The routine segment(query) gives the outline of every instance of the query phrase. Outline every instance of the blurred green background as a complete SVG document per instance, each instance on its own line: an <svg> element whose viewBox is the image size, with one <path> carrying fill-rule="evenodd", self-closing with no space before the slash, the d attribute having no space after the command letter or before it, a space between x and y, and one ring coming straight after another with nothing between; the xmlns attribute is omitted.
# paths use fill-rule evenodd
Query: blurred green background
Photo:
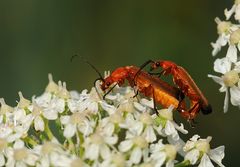
<svg viewBox="0 0 240 167"><path fill-rule="evenodd" d="M240 135L237 131L240 124L240 113L236 107L231 107L226 115L222 113L224 94L218 93L219 86L207 77L208 72L214 74L213 69L214 59L211 55L210 42L217 40L216 24L213 19L217 16L224 19L223 10L231 7L233 2L228 0L188 0L182 1L176 0L164 1L123 0L119 1L101 0L70 0L66 1L60 0L43 1L31 0L0 0L0 70L1 74L0 89L0 97L4 97L8 104L15 105L18 98L17 92L21 90L25 97L29 98L33 95L39 95L43 92L48 81L47 75L50 71L56 80L66 81L68 89L75 89L79 91L85 88L91 88L94 80L97 76L95 72L78 57L71 64L70 57L75 54L81 55L94 64L102 72L106 70L113 70L119 66L134 65L140 65L148 59L164 59L173 61L187 69L213 106L214 112L207 116L200 115L197 120L198 124L196 128L190 128L185 120L186 125L190 132L187 138L196 133L204 138L209 135L213 136L212 148L222 145L226 145L226 156L223 163L227 166L236 166L239 159L239 140ZM222 57L226 52L225 48L218 57Z"/></svg>

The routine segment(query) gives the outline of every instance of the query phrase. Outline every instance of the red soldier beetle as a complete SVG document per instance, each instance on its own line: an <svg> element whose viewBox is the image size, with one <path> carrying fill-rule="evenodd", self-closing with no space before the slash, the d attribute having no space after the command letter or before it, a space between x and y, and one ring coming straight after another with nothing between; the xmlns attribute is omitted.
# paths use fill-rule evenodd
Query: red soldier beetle
<svg viewBox="0 0 240 167"><path fill-rule="evenodd" d="M190 113L190 119L194 118L197 113L201 110L203 114L208 114L212 112L212 108L205 97L189 74L183 67L179 66L174 63L170 61L161 61L163 60L155 61L149 60L140 67L142 68L151 62L151 66L150 71L152 71L161 67L162 71L159 73L149 73L151 74L160 75L158 76L165 75L169 75L171 74L173 78L173 82L180 88L184 95L188 97L191 102L191 107L188 112Z"/></svg>
<svg viewBox="0 0 240 167"><path fill-rule="evenodd" d="M110 89L104 96L108 93L117 85L121 86L124 82L126 80L128 81L131 87L137 86L137 91L138 91L144 94L145 96L153 98L154 106L155 111L157 112L156 106L156 102L165 108L167 108L172 105L173 105L176 110L180 112L181 115L189 120L193 119L186 110L185 108L185 104L181 99L183 95L180 89L174 87L163 81L157 77L149 75L148 73L143 71L139 68L134 66L126 66L124 67L120 67L115 70L106 78L102 81L101 85L101 89L104 91L110 88ZM113 86L111 85L116 84Z"/></svg>

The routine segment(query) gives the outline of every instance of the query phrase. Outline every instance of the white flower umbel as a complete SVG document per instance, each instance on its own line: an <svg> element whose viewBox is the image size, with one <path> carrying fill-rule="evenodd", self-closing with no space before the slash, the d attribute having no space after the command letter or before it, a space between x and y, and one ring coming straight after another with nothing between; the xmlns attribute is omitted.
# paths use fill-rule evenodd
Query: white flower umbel
<svg viewBox="0 0 240 167"><path fill-rule="evenodd" d="M222 76L220 77L212 75L208 75L208 77L212 78L215 82L221 85L221 88L218 90L221 92L225 92L224 109L223 109L225 114L226 113L228 109L229 94L229 90L230 88L231 103L234 105L239 106L240 104L240 99L239 92L240 94L239 81L239 70L235 68L235 64L230 61L227 57L220 59L216 59L216 61L214 63L214 70L222 74Z"/></svg>
<svg viewBox="0 0 240 167"><path fill-rule="evenodd" d="M182 124L178 125L173 119L175 113L172 108L158 110L157 116L153 108L153 101L142 97L134 98L134 90L130 87L120 87L116 86L110 94L106 97L106 101L102 98L101 91L97 91L93 87L90 92L83 90L80 94L76 91L68 91L66 88L66 83L58 82L58 85L54 82L51 75L49 75L49 83L44 93L40 96L33 97L31 101L24 98L21 92L19 93L20 99L16 107L9 107L1 97L0 101L1 105L0 112L0 166L34 166L41 167L56 166L63 167L67 166L76 167L80 166L87 167L130 167L134 166L149 167L154 167L163 166L172 167L175 165L186 166L190 164L190 160L179 162L177 159L178 152L183 158L185 154L179 152L183 149L183 142L178 132L181 131L183 135L187 133ZM209 158L221 165L217 152L224 151L220 149L203 152L206 154L200 154L194 164L209 164ZM192 149L197 149L201 151L200 147L197 145ZM239 69L238 62L235 69Z"/></svg>
<svg viewBox="0 0 240 167"><path fill-rule="evenodd" d="M210 159L221 167L224 167L223 163L222 165L222 160L224 157L224 146L221 146L214 149L210 149L210 142L212 138L213 137L208 137L205 139L200 139L200 136L196 135L194 135L186 144L183 148L184 151L188 153L184 156L185 161L189 161L191 165L193 165L200 161L199 167L214 167L214 166L210 160Z"/></svg>
<svg viewBox="0 0 240 167"><path fill-rule="evenodd" d="M224 103L224 112L227 112L228 108L229 95L232 105L236 106L240 106L240 86L239 84L240 60L239 54L240 48L240 0L234 0L234 4L230 10L225 9L224 13L226 17L226 21L222 21L218 18L216 18L217 26L217 30L219 37L215 43L211 43L213 47L212 56L216 55L221 49L221 47L228 45L226 56L220 59L216 59L214 63L214 71L218 72L222 74L220 77L212 75L207 75L210 77L216 82L221 85L220 92L226 92ZM230 18L233 14L235 16ZM230 89L230 94L229 92Z"/></svg>
<svg viewBox="0 0 240 167"><path fill-rule="evenodd" d="M158 132L159 134L163 136L167 136L171 138L176 141L180 139L178 132L179 131L184 134L187 134L188 132L188 131L184 129L183 124L182 124L179 126L175 121L174 123L173 116L173 111L172 113L173 107L171 106L167 109L163 109L158 111L158 116L155 115L155 120L156 124L155 128Z"/></svg>
<svg viewBox="0 0 240 167"><path fill-rule="evenodd" d="M230 39L234 37L231 37L231 33L235 31L240 27L236 25L231 23L230 21L222 21L218 18L216 18L215 21L217 24L217 31L219 36L218 37L218 38L215 43L211 43L211 44L213 48L212 55L215 56L221 49L221 48L229 43L233 44L234 43L230 42Z"/></svg>

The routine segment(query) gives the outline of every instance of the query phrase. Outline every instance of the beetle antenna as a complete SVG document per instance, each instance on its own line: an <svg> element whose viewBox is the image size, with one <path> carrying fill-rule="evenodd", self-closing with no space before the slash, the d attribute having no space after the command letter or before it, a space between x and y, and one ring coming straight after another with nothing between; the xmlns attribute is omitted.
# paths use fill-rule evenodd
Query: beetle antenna
<svg viewBox="0 0 240 167"><path fill-rule="evenodd" d="M135 80L138 75L142 70L143 68L149 64L155 62L153 60L149 60L147 61L140 66L138 71L136 73L133 80L134 80L134 84L135 84Z"/></svg>
<svg viewBox="0 0 240 167"><path fill-rule="evenodd" d="M72 56L70 60L71 60L72 63L72 61L75 57L79 57L86 63L92 67L95 71L96 73L97 71L97 75L98 74L100 78L97 79L100 80L104 81L104 79L101 74L93 64L92 64L87 60L81 56L80 56L76 54Z"/></svg>
<svg viewBox="0 0 240 167"><path fill-rule="evenodd" d="M103 99L104 101L107 94L108 95L114 88L115 87L119 84L117 82L115 85L110 88L112 89L110 89L104 94Z"/></svg>

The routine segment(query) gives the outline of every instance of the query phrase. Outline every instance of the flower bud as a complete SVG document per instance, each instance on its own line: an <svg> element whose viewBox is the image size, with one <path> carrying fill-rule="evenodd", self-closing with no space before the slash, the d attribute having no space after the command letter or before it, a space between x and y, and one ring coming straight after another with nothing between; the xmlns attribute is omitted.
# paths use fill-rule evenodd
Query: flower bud
<svg viewBox="0 0 240 167"><path fill-rule="evenodd" d="M237 71L233 70L232 71L226 72L222 77L223 81L226 86L231 87L235 85L239 80L239 76Z"/></svg>
<svg viewBox="0 0 240 167"><path fill-rule="evenodd" d="M176 157L177 152L175 146L168 144L167 144L164 146L167 157L169 160L174 160Z"/></svg>
<svg viewBox="0 0 240 167"><path fill-rule="evenodd" d="M171 110L167 109L162 109L158 111L160 116L168 120L173 120L173 114Z"/></svg>
<svg viewBox="0 0 240 167"><path fill-rule="evenodd" d="M56 94L57 93L59 88L58 87L58 86L53 80L52 74L48 74L49 83L48 84L46 88L45 87L45 91L51 93L55 93Z"/></svg>
<svg viewBox="0 0 240 167"><path fill-rule="evenodd" d="M233 2L237 5L240 4L240 0L235 0L235 2Z"/></svg>
<svg viewBox="0 0 240 167"><path fill-rule="evenodd" d="M148 145L147 141L143 138L145 137L139 136L138 136L134 138L134 142L138 147L142 148L146 148Z"/></svg>
<svg viewBox="0 0 240 167"><path fill-rule="evenodd" d="M13 155L15 160L18 161L20 161L26 158L27 158L28 154L27 150L25 148L21 148L19 149L15 149L14 151L14 155Z"/></svg>
<svg viewBox="0 0 240 167"><path fill-rule="evenodd" d="M236 29L238 30L233 31L230 36L230 43L231 45L238 44L240 40L240 29Z"/></svg>
<svg viewBox="0 0 240 167"><path fill-rule="evenodd" d="M231 26L231 22L223 21L222 21L218 18L215 19L215 20L217 24L217 31L219 35L226 33L228 33L229 30Z"/></svg>
<svg viewBox="0 0 240 167"><path fill-rule="evenodd" d="M20 100L18 103L18 107L22 109L23 109L29 106L31 102L23 97L23 96L22 92L17 93L19 94Z"/></svg>

